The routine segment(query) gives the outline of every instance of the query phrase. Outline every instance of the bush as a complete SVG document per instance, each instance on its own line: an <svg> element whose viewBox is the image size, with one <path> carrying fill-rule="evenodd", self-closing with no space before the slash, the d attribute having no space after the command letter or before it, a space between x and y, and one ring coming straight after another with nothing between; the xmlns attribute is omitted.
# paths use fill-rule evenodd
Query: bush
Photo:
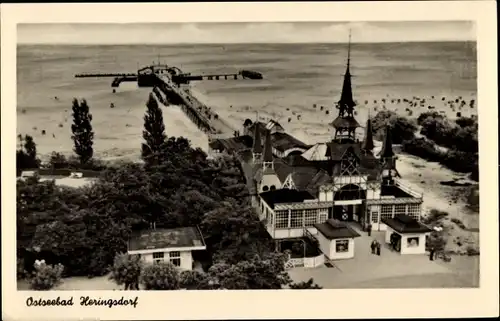
<svg viewBox="0 0 500 321"><path fill-rule="evenodd" d="M443 154L437 150L434 143L430 141L425 138L414 138L412 139L403 141L402 146L402 151L422 158L429 161L438 162L443 158Z"/></svg>
<svg viewBox="0 0 500 321"><path fill-rule="evenodd" d="M17 280L21 280L25 278L27 276L24 264L25 264L24 259L20 258L17 258Z"/></svg>
<svg viewBox="0 0 500 321"><path fill-rule="evenodd" d="M405 140L409 140L413 139L417 128L416 124L411 120L398 116L395 112L389 111L379 111L376 115L372 120L372 124L373 130L375 136L378 140L382 140L385 135L386 126L389 125L391 128L392 139L394 144L401 144Z"/></svg>
<svg viewBox="0 0 500 321"><path fill-rule="evenodd" d="M449 214L446 212L435 209L431 209L428 215L423 220L425 224L431 224L435 223L444 218L448 216Z"/></svg>
<svg viewBox="0 0 500 321"><path fill-rule="evenodd" d="M433 248L436 252L440 252L444 250L446 246L447 242L447 240L445 236L444 236L442 232L434 231L432 231L428 237L426 239L426 250L430 250Z"/></svg>
<svg viewBox="0 0 500 321"><path fill-rule="evenodd" d="M313 279L311 278L306 282L294 283L290 284L290 289L322 289L322 287L314 283Z"/></svg>
<svg viewBox="0 0 500 321"><path fill-rule="evenodd" d="M427 112L421 113L417 119L417 121L418 125L422 125L423 122L428 118L439 118L443 119L444 118L443 115L442 115L435 111L431 111L433 112Z"/></svg>
<svg viewBox="0 0 500 321"><path fill-rule="evenodd" d="M162 262L156 264L150 265L143 269L141 276L141 282L145 287L146 290L176 290L180 288L180 278L179 273L174 265L170 263Z"/></svg>
<svg viewBox="0 0 500 321"><path fill-rule="evenodd" d="M477 135L478 129L477 122L470 118L460 118L454 122L453 122L442 116L436 117L427 116L421 123L421 134L432 140L439 145L452 149L456 149L463 152L476 153L478 150L478 144Z"/></svg>
<svg viewBox="0 0 500 321"><path fill-rule="evenodd" d="M40 262L36 261L35 264L35 271L33 272L33 276L30 280L30 285L33 290L49 290L56 286L60 284L62 275L64 268L60 263L54 266L48 265L43 261Z"/></svg>
<svg viewBox="0 0 500 321"><path fill-rule="evenodd" d="M180 281L180 286L181 288L190 289L196 289L200 286L198 285L204 284L205 279L207 279L207 277L204 273L197 271L186 270L181 272L179 277Z"/></svg>
<svg viewBox="0 0 500 321"><path fill-rule="evenodd" d="M69 168L69 164L68 160L63 154L55 152L52 152L52 153L49 160L49 164L50 168L57 169L65 168Z"/></svg>
<svg viewBox="0 0 500 321"><path fill-rule="evenodd" d="M139 277L141 273L142 267L142 262L140 256L136 255L121 254L117 254L114 259L113 267L112 265L111 270L111 274L110 279L115 281L119 285L125 285L125 290L132 289L134 288L138 290Z"/></svg>
<svg viewBox="0 0 500 321"><path fill-rule="evenodd" d="M469 245L468 247L467 245L466 252L468 256L476 256L480 255L480 252L478 248L471 245Z"/></svg>
<svg viewBox="0 0 500 321"><path fill-rule="evenodd" d="M466 229L466 227L464 223L460 220L456 218L451 218L450 221L454 223L460 228L464 230Z"/></svg>

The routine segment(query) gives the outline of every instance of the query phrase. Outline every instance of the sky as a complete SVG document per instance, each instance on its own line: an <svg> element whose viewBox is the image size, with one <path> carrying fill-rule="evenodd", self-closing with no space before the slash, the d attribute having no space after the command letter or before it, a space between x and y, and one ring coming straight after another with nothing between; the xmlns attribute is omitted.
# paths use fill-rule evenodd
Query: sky
<svg viewBox="0 0 500 321"><path fill-rule="evenodd" d="M476 41L476 31L474 22L460 21L434 21L432 22L308 22L272 23L153 23L105 24L69 24L65 23L53 24L18 24L18 44L171 44L194 43L334 43L347 42L349 30L352 30L352 42L410 42L433 41Z"/></svg>

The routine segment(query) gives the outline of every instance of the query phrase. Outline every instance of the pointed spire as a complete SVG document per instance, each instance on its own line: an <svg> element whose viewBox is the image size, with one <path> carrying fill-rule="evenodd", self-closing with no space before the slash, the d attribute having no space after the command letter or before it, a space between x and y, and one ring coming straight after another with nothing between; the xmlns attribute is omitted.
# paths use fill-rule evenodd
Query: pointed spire
<svg viewBox="0 0 500 321"><path fill-rule="evenodd" d="M266 133L264 145L264 149L263 160L265 163L272 163L273 161L272 149L271 134L269 130L267 130Z"/></svg>
<svg viewBox="0 0 500 321"><path fill-rule="evenodd" d="M254 126L254 130L253 147L253 155L262 154L262 145L260 132L259 125L258 127L256 123L256 126Z"/></svg>
<svg viewBox="0 0 500 321"><path fill-rule="evenodd" d="M373 137L372 130L372 126L370 117L369 115L367 122L365 130L365 135L364 140L362 145L362 149L366 151L372 151L374 147Z"/></svg>
<svg viewBox="0 0 500 321"><path fill-rule="evenodd" d="M382 149L381 153L381 157L382 159L387 158L393 158L395 154L394 153L392 147L392 140L390 127L388 124L386 127L386 133Z"/></svg>
<svg viewBox="0 0 500 321"><path fill-rule="evenodd" d="M343 85L342 90L341 97L338 103L340 108L339 115L344 116L345 111L349 114L351 113L353 108L355 105L353 98L351 79L350 68L350 61L351 39L351 30L349 33L348 54L346 70L344 77Z"/></svg>

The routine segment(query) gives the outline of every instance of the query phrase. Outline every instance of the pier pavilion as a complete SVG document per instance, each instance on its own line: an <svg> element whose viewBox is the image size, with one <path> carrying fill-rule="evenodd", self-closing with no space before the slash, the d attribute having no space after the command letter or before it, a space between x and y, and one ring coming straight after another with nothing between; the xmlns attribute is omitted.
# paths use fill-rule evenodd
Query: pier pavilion
<svg viewBox="0 0 500 321"><path fill-rule="evenodd" d="M397 157L393 149L390 127L386 127L386 131L381 152L375 155L371 120L367 121L363 142L355 139L356 130L361 127L354 116L355 104L352 93L349 50L345 75L340 99L337 104L338 114L331 124L334 134L331 141L308 145L286 133L282 126L275 121L271 121L266 124L259 122L245 121L243 132L248 140L252 137L252 144L241 144L238 149L225 148L219 141L211 141L210 146L219 152L236 153L246 155L247 171L246 176L251 178L254 192L254 203L258 209L259 215L270 235L278 242L285 239L301 238L311 235L319 240L322 236L317 227L327 222L341 222L357 225L363 230L370 226L372 230L383 231L388 229L388 222L402 214L418 222L421 218L421 207L423 195L404 184L397 170ZM350 244L348 238L338 243Z"/></svg>

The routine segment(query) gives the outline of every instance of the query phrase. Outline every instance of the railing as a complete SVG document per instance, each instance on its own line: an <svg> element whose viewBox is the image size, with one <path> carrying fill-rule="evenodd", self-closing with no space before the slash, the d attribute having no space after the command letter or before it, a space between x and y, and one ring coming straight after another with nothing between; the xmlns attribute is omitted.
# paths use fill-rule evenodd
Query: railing
<svg viewBox="0 0 500 321"><path fill-rule="evenodd" d="M396 186L405 192L417 198L423 198L423 192L418 191L408 186L403 183L398 179L395 179L394 182Z"/></svg>
<svg viewBox="0 0 500 321"><path fill-rule="evenodd" d="M288 269L298 267L304 267L304 258L290 258L285 264L285 269Z"/></svg>

